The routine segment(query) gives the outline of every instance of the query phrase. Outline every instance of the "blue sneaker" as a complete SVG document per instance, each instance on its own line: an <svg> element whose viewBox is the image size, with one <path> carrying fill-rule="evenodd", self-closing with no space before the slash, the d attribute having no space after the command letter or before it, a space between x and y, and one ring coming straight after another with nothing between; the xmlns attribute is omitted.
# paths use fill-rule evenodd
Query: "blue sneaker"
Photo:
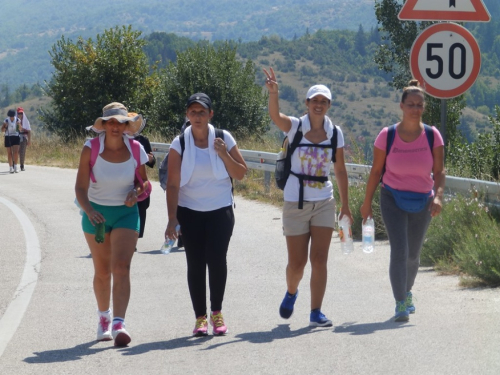
<svg viewBox="0 0 500 375"><path fill-rule="evenodd" d="M298 289L297 292L293 295L291 294L287 291L283 300L280 306L279 312L281 317L284 319L286 319L290 318L293 313L295 301L296 301L298 294Z"/></svg>
<svg viewBox="0 0 500 375"><path fill-rule="evenodd" d="M396 301L395 316L395 322L405 322L409 321L409 313L406 307L406 300L401 300L403 301Z"/></svg>
<svg viewBox="0 0 500 375"><path fill-rule="evenodd" d="M415 307L413 303L411 290L410 292L407 292L407 296L405 301L406 307L407 310L409 314L414 314L415 312Z"/></svg>
<svg viewBox="0 0 500 375"><path fill-rule="evenodd" d="M309 326L312 327L328 327L332 326L332 321L327 318L326 317L320 310L321 309L315 309L311 311L310 316L310 322Z"/></svg>

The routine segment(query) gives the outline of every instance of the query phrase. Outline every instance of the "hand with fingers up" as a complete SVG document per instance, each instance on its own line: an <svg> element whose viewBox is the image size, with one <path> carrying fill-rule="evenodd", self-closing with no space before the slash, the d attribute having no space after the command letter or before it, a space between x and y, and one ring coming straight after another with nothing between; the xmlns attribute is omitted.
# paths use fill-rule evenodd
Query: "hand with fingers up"
<svg viewBox="0 0 500 375"><path fill-rule="evenodd" d="M264 72L266 76L265 85L269 92L269 94L277 94L279 93L279 89L275 74L273 68L269 68L269 72L265 69L263 69Z"/></svg>

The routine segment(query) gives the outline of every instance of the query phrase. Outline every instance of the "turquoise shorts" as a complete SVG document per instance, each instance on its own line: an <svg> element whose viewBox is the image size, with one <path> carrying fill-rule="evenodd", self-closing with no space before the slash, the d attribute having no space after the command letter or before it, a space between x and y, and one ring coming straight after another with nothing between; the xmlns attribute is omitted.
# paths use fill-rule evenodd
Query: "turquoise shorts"
<svg viewBox="0 0 500 375"><path fill-rule="evenodd" d="M140 225L140 219L137 204L131 207L125 205L115 206L110 206L100 205L93 202L90 202L93 208L104 216L105 220L105 232L108 233L117 228L122 228L131 229L139 233ZM90 221L86 213L83 213L82 218L82 228L85 233L95 234L95 228Z"/></svg>

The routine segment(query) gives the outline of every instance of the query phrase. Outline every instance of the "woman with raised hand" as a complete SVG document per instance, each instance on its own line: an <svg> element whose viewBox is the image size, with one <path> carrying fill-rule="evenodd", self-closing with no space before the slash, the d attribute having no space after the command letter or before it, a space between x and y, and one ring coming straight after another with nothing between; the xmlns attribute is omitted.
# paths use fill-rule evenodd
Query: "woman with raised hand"
<svg viewBox="0 0 500 375"><path fill-rule="evenodd" d="M438 130L422 123L422 115L425 109L425 95L417 80L411 80L408 87L404 88L400 104L402 112L402 120L393 126L384 128L377 137L374 144L374 160L367 184L364 202L361 208L361 214L364 220L372 216L372 199L380 182L380 206L383 220L388 234L391 250L389 272L392 289L396 304L394 321L399 322L409 321L409 315L415 312L412 291L420 262L420 255L426 232L432 217L437 216L441 212L445 181L444 156L444 147L443 140Z"/></svg>
<svg viewBox="0 0 500 375"><path fill-rule="evenodd" d="M241 180L247 171L247 167L232 135L224 130L215 129L209 122L213 115L212 102L208 95L200 92L189 97L186 108L186 115L190 123L182 134L174 139L171 145L168 162L167 195L168 223L165 233L165 238L177 238L178 234L177 226L180 225L186 255L188 286L196 319L195 326L192 332L194 336L206 336L208 332L206 292L206 270L208 266L208 276L211 307L210 320L214 335L223 335L228 331L221 312L227 277L227 252L234 225L232 183L231 179Z"/></svg>
<svg viewBox="0 0 500 375"><path fill-rule="evenodd" d="M115 346L125 346L132 340L125 326L124 320L130 297L130 267L138 237L140 225L137 204L137 198L147 187L148 182L144 164L148 161L148 157L141 145L127 137L126 133L131 135L140 131L142 124L142 116L128 117L127 109L123 104L114 102L103 107L103 115L96 120L91 129L98 133L98 142L87 141L82 149L75 187L76 197L82 211L82 229L91 252L94 268L94 277L93 284L98 310L98 320L97 340L102 341L114 340ZM96 236L96 225L105 224L104 242L98 244ZM136 167L143 182L138 181ZM111 291L113 309L111 313L110 304ZM92 155L97 154L96 158L92 161ZM134 149L139 161L134 157ZM93 147L98 148L92 154Z"/></svg>
<svg viewBox="0 0 500 375"><path fill-rule="evenodd" d="M341 218L345 215L352 221L348 198L348 178L344 158L344 140L341 128L333 124L327 114L332 99L330 90L325 85L314 85L308 90L305 101L307 113L299 118L288 116L279 112L279 89L275 73L271 67L269 71L263 69L266 76L266 87L269 92L269 115L279 129L287 134L290 144L298 132L303 133L300 142L291 157L291 172L284 189L283 230L287 242L288 260L286 272L287 291L279 309L282 318L287 319L292 315L298 294L298 288L309 256L311 264L311 278L310 283L311 297L309 325L313 327L332 326L332 321L323 314L321 309L327 282L327 264L330 245L335 222L336 210L332 183L328 177L332 161L341 201Z"/></svg>

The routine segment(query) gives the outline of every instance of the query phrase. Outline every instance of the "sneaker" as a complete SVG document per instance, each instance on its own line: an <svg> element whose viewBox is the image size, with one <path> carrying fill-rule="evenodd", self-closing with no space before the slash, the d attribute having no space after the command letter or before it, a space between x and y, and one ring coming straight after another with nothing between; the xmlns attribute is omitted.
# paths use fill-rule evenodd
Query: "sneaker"
<svg viewBox="0 0 500 375"><path fill-rule="evenodd" d="M21 171L25 171L24 165L21 165Z"/></svg>
<svg viewBox="0 0 500 375"><path fill-rule="evenodd" d="M10 173L14 173L14 168L12 167L10 167Z"/></svg>
<svg viewBox="0 0 500 375"><path fill-rule="evenodd" d="M126 346L131 342L131 338L129 334L126 330L125 328L125 324L122 322L118 322L113 325L112 330L112 336L114 340L114 345L117 346Z"/></svg>
<svg viewBox="0 0 500 375"><path fill-rule="evenodd" d="M223 317L221 311L215 311L211 313L210 318L210 322L213 327L213 334L216 335L223 335L227 333L229 331L224 323Z"/></svg>
<svg viewBox="0 0 500 375"><path fill-rule="evenodd" d="M17 165L15 165L14 168L14 172L17 173L19 172Z"/></svg>
<svg viewBox="0 0 500 375"><path fill-rule="evenodd" d="M406 300L401 300L403 301L396 301L395 316L395 322L405 322L409 321L409 313L406 307Z"/></svg>
<svg viewBox="0 0 500 375"><path fill-rule="evenodd" d="M284 319L286 319L290 318L293 313L295 301L296 301L298 294L298 289L297 292L293 295L291 294L287 291L283 300L280 306L279 312L281 317Z"/></svg>
<svg viewBox="0 0 500 375"><path fill-rule="evenodd" d="M207 317L208 316L204 315L199 317L196 320L195 327L193 330L193 336L199 337L202 336L206 336L208 333L208 326Z"/></svg>
<svg viewBox="0 0 500 375"><path fill-rule="evenodd" d="M108 314L99 314L99 319L97 333L97 341L109 341L113 339L112 333L111 333L110 329L111 323L111 316Z"/></svg>
<svg viewBox="0 0 500 375"><path fill-rule="evenodd" d="M412 297L412 293L411 292L407 292L407 296L405 301L406 307L407 310L409 314L414 314L415 312L415 307L413 303Z"/></svg>
<svg viewBox="0 0 500 375"><path fill-rule="evenodd" d="M315 309L311 311L310 316L310 322L309 326L312 327L329 327L333 325L331 320L328 319L320 310L321 309Z"/></svg>

